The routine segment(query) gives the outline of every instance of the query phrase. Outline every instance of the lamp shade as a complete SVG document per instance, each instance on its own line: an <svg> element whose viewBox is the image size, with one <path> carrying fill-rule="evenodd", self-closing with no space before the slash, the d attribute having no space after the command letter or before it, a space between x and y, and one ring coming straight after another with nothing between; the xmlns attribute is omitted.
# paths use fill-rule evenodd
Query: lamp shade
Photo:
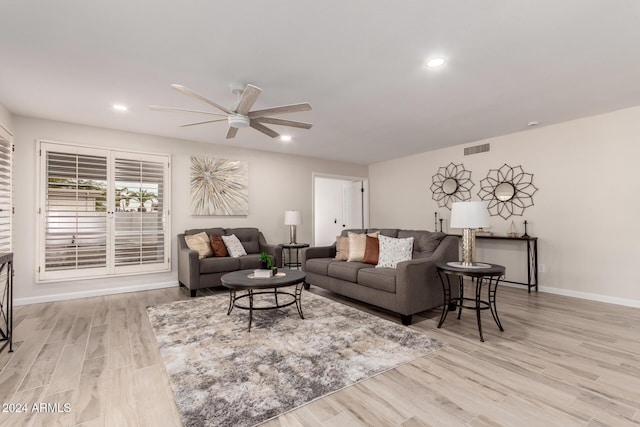
<svg viewBox="0 0 640 427"><path fill-rule="evenodd" d="M450 227L453 228L469 228L473 229L489 227L490 226L488 209L485 202L479 201L469 201L465 202L456 202L452 204Z"/></svg>
<svg viewBox="0 0 640 427"><path fill-rule="evenodd" d="M284 223L284 225L298 225L302 224L302 220L301 213L300 211L292 210L285 212Z"/></svg>

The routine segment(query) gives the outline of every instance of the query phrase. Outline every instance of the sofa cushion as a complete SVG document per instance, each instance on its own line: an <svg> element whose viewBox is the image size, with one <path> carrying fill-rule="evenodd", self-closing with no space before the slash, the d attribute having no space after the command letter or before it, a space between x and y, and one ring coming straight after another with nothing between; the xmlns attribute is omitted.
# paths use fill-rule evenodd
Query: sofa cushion
<svg viewBox="0 0 640 427"><path fill-rule="evenodd" d="M211 257L200 260L200 274L221 273L235 271L240 269L240 262L238 258L224 257Z"/></svg>
<svg viewBox="0 0 640 427"><path fill-rule="evenodd" d="M349 241L349 237L340 236L336 236L336 253L335 260L340 261L345 261L348 259Z"/></svg>
<svg viewBox="0 0 640 427"><path fill-rule="evenodd" d="M358 273L358 284L364 286L392 293L396 293L396 276L397 270L389 268L374 268L370 269L361 269Z"/></svg>
<svg viewBox="0 0 640 427"><path fill-rule="evenodd" d="M227 236L221 236L227 248L228 252L231 257L237 258L241 256L247 255L246 251L240 241L234 234Z"/></svg>
<svg viewBox="0 0 640 427"><path fill-rule="evenodd" d="M353 262L335 261L330 263L328 267L328 275L331 277L347 281L353 282L357 282L358 271L363 268L374 268L371 265L360 262Z"/></svg>
<svg viewBox="0 0 640 427"><path fill-rule="evenodd" d="M209 242L209 237L205 232L201 232L196 234L190 235L185 235L185 242L189 249L197 251L199 259L207 258L213 255L213 252Z"/></svg>
<svg viewBox="0 0 640 427"><path fill-rule="evenodd" d="M431 232L423 230L400 230L398 233L398 238L414 237L414 252L425 252L429 254L433 253L437 248L446 235L440 232Z"/></svg>
<svg viewBox="0 0 640 427"><path fill-rule="evenodd" d="M208 236L221 236L225 234L225 230L222 228L208 228L206 229L193 229L185 230L185 235L188 235L197 234L201 232L206 232Z"/></svg>
<svg viewBox="0 0 640 427"><path fill-rule="evenodd" d="M256 269L260 268L260 254L247 254L249 255L242 256L238 258L240 262L240 269Z"/></svg>
<svg viewBox="0 0 640 427"><path fill-rule="evenodd" d="M314 258L307 260L305 266L305 270L310 273L314 273L324 275L328 275L328 268L331 263L336 262L331 258Z"/></svg>
<svg viewBox="0 0 640 427"><path fill-rule="evenodd" d="M234 235L239 239L247 254L255 254L260 252L259 248L259 244L260 232L258 228L247 227L243 228L238 228L228 229L224 231L227 236Z"/></svg>
<svg viewBox="0 0 640 427"><path fill-rule="evenodd" d="M412 259L414 237L400 238L392 238L384 236L379 236L379 247L380 245L379 261L376 267L381 268L396 268L398 263Z"/></svg>
<svg viewBox="0 0 640 427"><path fill-rule="evenodd" d="M221 236L211 235L209 237L212 250L213 250L213 255L217 257L228 257L228 252L224 242Z"/></svg>
<svg viewBox="0 0 640 427"><path fill-rule="evenodd" d="M398 236L398 229L369 229L367 232L369 233L377 231L382 235L389 237L397 238Z"/></svg>
<svg viewBox="0 0 640 427"><path fill-rule="evenodd" d="M375 237L366 236L366 245L363 260L364 263L375 265L378 263L379 251L379 238Z"/></svg>

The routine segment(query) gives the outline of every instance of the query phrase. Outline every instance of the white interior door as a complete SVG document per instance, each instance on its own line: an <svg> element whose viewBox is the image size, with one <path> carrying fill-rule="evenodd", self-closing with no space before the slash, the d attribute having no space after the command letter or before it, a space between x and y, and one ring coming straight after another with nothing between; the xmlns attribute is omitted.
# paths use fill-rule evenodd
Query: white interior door
<svg viewBox="0 0 640 427"><path fill-rule="evenodd" d="M346 182L342 184L343 194L342 202L343 208L343 225L345 229L363 228L363 185L362 181L354 181L352 182Z"/></svg>
<svg viewBox="0 0 640 427"><path fill-rule="evenodd" d="M314 176L314 246L324 246L333 244L343 229L356 228L363 228L363 222L366 223L366 217L363 212L367 205L363 191L364 181L360 178Z"/></svg>

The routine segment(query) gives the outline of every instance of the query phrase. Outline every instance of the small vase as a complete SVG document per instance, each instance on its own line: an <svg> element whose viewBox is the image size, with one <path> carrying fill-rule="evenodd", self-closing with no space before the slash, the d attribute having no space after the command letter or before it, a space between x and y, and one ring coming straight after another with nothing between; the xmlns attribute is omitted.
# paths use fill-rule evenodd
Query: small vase
<svg viewBox="0 0 640 427"><path fill-rule="evenodd" d="M517 233L516 226L514 221L512 221L509 228L508 236L511 237L517 237Z"/></svg>
<svg viewBox="0 0 640 427"><path fill-rule="evenodd" d="M260 267L260 269L268 269L268 261L266 260L261 260L259 261Z"/></svg>

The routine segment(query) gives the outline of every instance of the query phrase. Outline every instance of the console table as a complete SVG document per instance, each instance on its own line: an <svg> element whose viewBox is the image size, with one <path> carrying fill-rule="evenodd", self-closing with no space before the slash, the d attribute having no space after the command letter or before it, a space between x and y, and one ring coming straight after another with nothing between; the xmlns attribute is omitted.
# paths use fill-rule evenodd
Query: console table
<svg viewBox="0 0 640 427"><path fill-rule="evenodd" d="M521 237L500 236L492 235L476 235L476 240L494 240L518 242L526 244L527 256L527 282L520 282L502 279L501 282L509 283L527 286L529 294L534 287L536 292L538 291L538 253L537 242L538 238L529 236ZM454 234L450 234L451 236L460 237L460 235Z"/></svg>
<svg viewBox="0 0 640 427"><path fill-rule="evenodd" d="M0 254L0 277L2 280L0 283L0 342L4 342L0 348L1 352L8 344L9 352L13 352L12 346L13 334L12 336L13 322L13 253Z"/></svg>

